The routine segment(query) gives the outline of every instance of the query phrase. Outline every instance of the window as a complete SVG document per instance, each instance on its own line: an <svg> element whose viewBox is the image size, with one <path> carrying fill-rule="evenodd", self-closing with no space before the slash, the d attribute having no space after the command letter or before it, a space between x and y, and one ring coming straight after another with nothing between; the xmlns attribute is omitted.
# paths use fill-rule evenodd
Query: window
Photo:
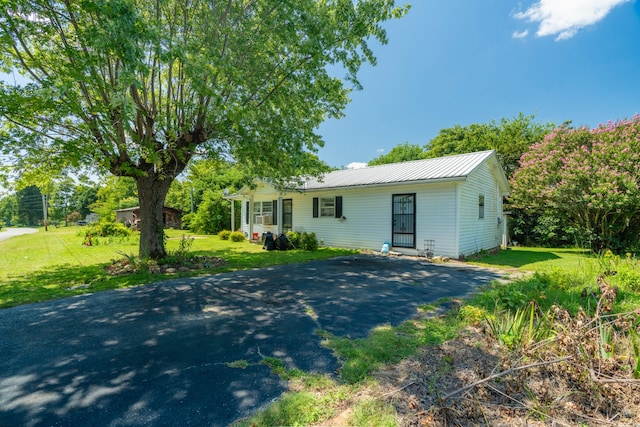
<svg viewBox="0 0 640 427"><path fill-rule="evenodd" d="M262 215L265 216L272 216L273 212L273 205L271 201L267 201L269 202L262 202Z"/></svg>
<svg viewBox="0 0 640 427"><path fill-rule="evenodd" d="M254 202L253 217L253 223L258 225L257 216L271 216L273 224L275 224L276 219L274 216L274 205L278 202L270 201L265 201L261 202Z"/></svg>
<svg viewBox="0 0 640 427"><path fill-rule="evenodd" d="M261 215L262 215L262 202L254 202L253 209L253 223L256 224L257 224L257 217Z"/></svg>
<svg viewBox="0 0 640 427"><path fill-rule="evenodd" d="M342 196L337 196L335 197L331 197L313 198L313 217L316 218L320 217L341 218L342 216Z"/></svg>
<svg viewBox="0 0 640 427"><path fill-rule="evenodd" d="M335 198L320 198L319 200L320 206L319 204L320 210L320 217L335 217Z"/></svg>
<svg viewBox="0 0 640 427"><path fill-rule="evenodd" d="M480 219L484 219L484 203L485 205L484 195L479 195L478 202L478 218Z"/></svg>

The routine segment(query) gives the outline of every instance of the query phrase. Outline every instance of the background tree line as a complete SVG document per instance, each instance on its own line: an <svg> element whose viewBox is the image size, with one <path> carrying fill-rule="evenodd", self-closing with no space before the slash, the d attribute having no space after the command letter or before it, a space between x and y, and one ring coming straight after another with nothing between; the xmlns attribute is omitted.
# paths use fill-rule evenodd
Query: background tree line
<svg viewBox="0 0 640 427"><path fill-rule="evenodd" d="M235 164L219 160L200 159L194 162L180 179L174 181L169 190L165 205L183 211L183 226L196 232L214 234L223 229L229 229L231 225L230 202L224 199L224 191L235 192L250 181L247 171ZM97 213L101 221L115 221L115 210L139 206L138 194L135 180L128 177L106 176L95 182L88 179L76 180L64 176L53 180L51 193L47 195L48 218L50 222L60 224L69 223L74 224L79 220L84 220L91 213ZM0 199L0 221L8 226L36 226L42 224L43 216L42 192L35 186L28 186ZM238 223L241 215L237 215Z"/></svg>
<svg viewBox="0 0 640 427"><path fill-rule="evenodd" d="M503 119L485 124L459 125L441 130L438 135L424 146L406 143L396 146L387 154L374 158L368 165L374 165L460 154L491 149L496 151L512 188L512 195L505 202L505 210L511 211L510 234L514 241L530 246L579 246L598 250L609 249L619 252L636 252L640 250L640 184L637 172L640 168L640 117L601 125L594 129L572 126L570 122L557 126L552 123L536 123L534 115L526 116L521 114L511 119Z"/></svg>

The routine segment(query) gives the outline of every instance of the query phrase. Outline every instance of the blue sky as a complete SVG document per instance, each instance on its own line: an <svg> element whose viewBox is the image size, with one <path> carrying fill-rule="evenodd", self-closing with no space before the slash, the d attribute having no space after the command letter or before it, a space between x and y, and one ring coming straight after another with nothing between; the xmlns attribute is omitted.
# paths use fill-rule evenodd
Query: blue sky
<svg viewBox="0 0 640 427"><path fill-rule="evenodd" d="M518 2L499 0L406 0L413 4L409 14L403 18L386 24L389 40L387 45L373 47L379 62L376 66L364 65L359 75L364 90L353 93L343 119L327 121L318 129L326 144L319 151L319 157L332 166L341 167L368 161L403 142L424 145L444 129L457 124L463 126L514 117L521 112L526 115L535 114L537 121L560 124L570 119L574 125L594 127L602 123L631 117L640 112L640 0L529 0Z"/></svg>
<svg viewBox="0 0 640 427"><path fill-rule="evenodd" d="M515 117L520 113L527 115L535 114L537 121L559 124L570 119L574 125L594 127L602 123L631 117L640 111L640 0L524 0L517 2L501 0L396 0L397 5L409 2L412 6L407 16L385 24L390 42L383 46L371 43L379 62L376 67L364 64L359 75L364 90L351 93L352 100L340 120L329 119L318 129L326 144L318 153L320 158L335 168L365 163L404 142L423 145L436 136L441 129Z"/></svg>

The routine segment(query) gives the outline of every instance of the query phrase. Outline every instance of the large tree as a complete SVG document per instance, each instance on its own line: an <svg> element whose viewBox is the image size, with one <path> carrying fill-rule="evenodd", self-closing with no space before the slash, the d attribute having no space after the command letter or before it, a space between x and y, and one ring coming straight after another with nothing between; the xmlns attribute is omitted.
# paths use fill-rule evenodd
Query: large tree
<svg viewBox="0 0 640 427"><path fill-rule="evenodd" d="M50 170L65 166L94 165L117 175L136 179L142 215L140 255L156 258L164 256L162 206L171 183L196 153L232 157L256 173L278 179L294 174L309 157L304 154L323 144L315 129L328 117L339 117L348 101L348 89L342 80L331 75L329 69L345 69L346 79L358 88L357 72L364 62L376 63L368 43L372 38L387 43L382 22L403 15L409 7L396 7L392 0L5 0L0 18L0 63L5 71L16 70L30 80L29 85L0 87L0 116L4 117L3 145L31 165L46 164Z"/></svg>
<svg viewBox="0 0 640 427"><path fill-rule="evenodd" d="M603 125L591 130L587 128L575 128L565 125L552 132L540 143L535 145L522 157L521 166L512 179L512 201L515 206L529 213L551 213L557 217L566 219L570 225L577 228L585 239L597 248L611 247L619 250L629 243L626 233L632 229L632 245L637 245L637 225L640 218L640 178L637 173L640 168L640 115L631 119Z"/></svg>
<svg viewBox="0 0 640 427"><path fill-rule="evenodd" d="M369 166L379 165L416 160L424 158L424 153L421 146L405 142L392 148L389 153L383 154L375 158L368 162Z"/></svg>
<svg viewBox="0 0 640 427"><path fill-rule="evenodd" d="M498 121L482 124L473 124L466 126L455 125L451 128L442 129L437 136L425 146L425 157L429 158L455 154L460 154L491 149L496 151L507 177L511 177L519 166L520 157L527 151L530 146L541 141L555 126L550 123L540 123L535 121L535 115L526 116L521 113L511 119L503 118Z"/></svg>

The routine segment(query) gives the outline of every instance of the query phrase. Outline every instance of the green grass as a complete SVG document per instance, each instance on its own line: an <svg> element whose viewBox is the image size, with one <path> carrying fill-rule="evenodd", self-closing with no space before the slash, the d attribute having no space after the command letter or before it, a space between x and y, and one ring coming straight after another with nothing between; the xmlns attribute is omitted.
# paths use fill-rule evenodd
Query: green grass
<svg viewBox="0 0 640 427"><path fill-rule="evenodd" d="M550 271L558 268L565 269L575 269L583 267L594 262L597 257L593 256L590 252L582 249L560 248L541 248L515 247L507 250L503 250L495 255L486 254L469 260L469 263L483 266L501 268L515 268L521 270L541 272Z"/></svg>
<svg viewBox="0 0 640 427"><path fill-rule="evenodd" d="M287 251L264 251L261 246L247 242L236 243L221 240L216 236L199 236L178 230L167 230L167 249L170 253L177 250L182 236L195 238L190 250L193 254L222 257L227 263L223 266L191 273L184 273L167 275L144 272L114 277L106 273L105 266L127 255L138 254L139 239L137 235L123 239L99 238L96 246L83 246L83 227L72 227L41 229L36 233L11 238L0 243L0 308L66 297L74 295L146 284L170 278L202 274L210 274L282 264L303 262L315 259L324 259L354 253L354 251L324 247L312 252L299 250Z"/></svg>
<svg viewBox="0 0 640 427"><path fill-rule="evenodd" d="M622 312L640 306L640 264L632 257L596 256L582 250L531 248L515 248L511 250L473 260L473 264L532 272L510 283L492 283L463 305L459 313L451 312L442 317L407 321L398 327L383 325L373 329L368 337L359 339L334 336L322 331L317 331L324 338L323 345L333 350L342 363L340 374L341 384L336 388L350 391L350 396L366 396L372 383L371 373L385 364L392 364L412 355L420 348L439 344L456 336L465 325L485 322L487 318L492 319L495 332L509 347L522 346L551 335L550 325L533 320L534 307L546 312L555 304L567 308L573 315L582 307L587 311L594 306L595 298L582 296L585 287L596 290L595 277L603 271L617 271L617 275L607 276L608 280L620 289L615 309ZM347 404L353 409L347 425L397 426L397 418L394 409L379 399L360 399L354 398L332 401L327 397L335 394L336 386L332 385L312 392L307 388L288 394L280 401L242 425L260 426L279 425L303 425L307 423L321 423L333 415L336 404ZM277 375L298 381L305 373L296 372L292 376L280 361L266 361ZM312 419L298 412L301 404L307 405Z"/></svg>
<svg viewBox="0 0 640 427"><path fill-rule="evenodd" d="M471 302L487 309L502 308L514 311L523 307L531 301L535 301L542 310L547 310L554 304L564 307L574 315L581 307L588 311L595 307L596 299L590 295L598 293L597 276L604 272L616 272L605 279L613 286L617 286L619 290L616 306L618 312L633 310L640 305L640 262L630 255L619 256L609 253L598 255L579 249L524 248L519 247L493 255L486 255L470 262L477 265L501 268L515 268L521 271L529 271L535 273L506 285L495 283L488 287Z"/></svg>
<svg viewBox="0 0 640 427"><path fill-rule="evenodd" d="M446 316L437 318L408 321L397 327L385 325L374 328L367 338L353 339L346 337L336 337L325 333L323 345L333 350L343 363L340 373L342 379L349 383L357 383L366 380L371 372L384 364L395 363L416 353L417 349L426 345L436 345L455 337L460 327L460 323L455 316Z"/></svg>
<svg viewBox="0 0 640 427"><path fill-rule="evenodd" d="M588 310L594 298L583 296L585 289L596 290L595 277L603 271L618 272L606 278L620 290L616 307L619 312L640 307L640 265L633 257L595 256L582 250L533 248L518 248L476 258L469 263L483 266L535 273L506 284L492 283L463 305L459 315L453 312L443 317L408 321L397 327L383 325L373 329L367 338L357 339L338 337L319 331L324 345L333 350L342 363L340 383L325 377L287 368L282 360L267 357L261 362L271 368L273 373L290 382L294 390L248 420L238 421L237 426L305 425L322 423L337 415L348 405L353 409L349 425L393 426L397 424L393 408L376 399L363 398L372 382L371 373L384 364L395 363L414 354L421 347L439 344L456 336L464 325L481 321L488 315L511 313L522 314L532 300L544 312L554 304L561 305L576 314L580 306ZM102 239L97 247L82 246L81 227L69 227L13 238L0 243L0 308L78 294L138 285L177 276L141 273L118 277L107 276L103 267L126 254L137 254L138 238L108 242ZM227 262L224 266L189 274L208 274L327 258L355 253L349 250L322 248L316 252L294 251L263 251L260 245L222 241L216 236L196 236L180 231L168 230L167 251L176 251L183 234L194 239L191 250L195 254L221 257ZM520 332L531 335L531 321L525 323L521 315L523 328L517 330L512 327L514 321L494 324L509 341L520 341ZM248 362L242 360L229 363L230 367L241 369L248 367ZM430 305L421 309L435 308Z"/></svg>
<svg viewBox="0 0 640 427"><path fill-rule="evenodd" d="M358 402L354 407L354 411L349 423L350 426L365 426L388 427L394 427L398 425L395 410L392 405L385 403L378 399L370 398Z"/></svg>
<svg viewBox="0 0 640 427"><path fill-rule="evenodd" d="M326 420L335 415L335 407L328 402L326 398L327 395L317 394L305 391L287 393L280 399L255 416L248 420L243 420L231 425L236 427L281 426L303 426L315 424Z"/></svg>

